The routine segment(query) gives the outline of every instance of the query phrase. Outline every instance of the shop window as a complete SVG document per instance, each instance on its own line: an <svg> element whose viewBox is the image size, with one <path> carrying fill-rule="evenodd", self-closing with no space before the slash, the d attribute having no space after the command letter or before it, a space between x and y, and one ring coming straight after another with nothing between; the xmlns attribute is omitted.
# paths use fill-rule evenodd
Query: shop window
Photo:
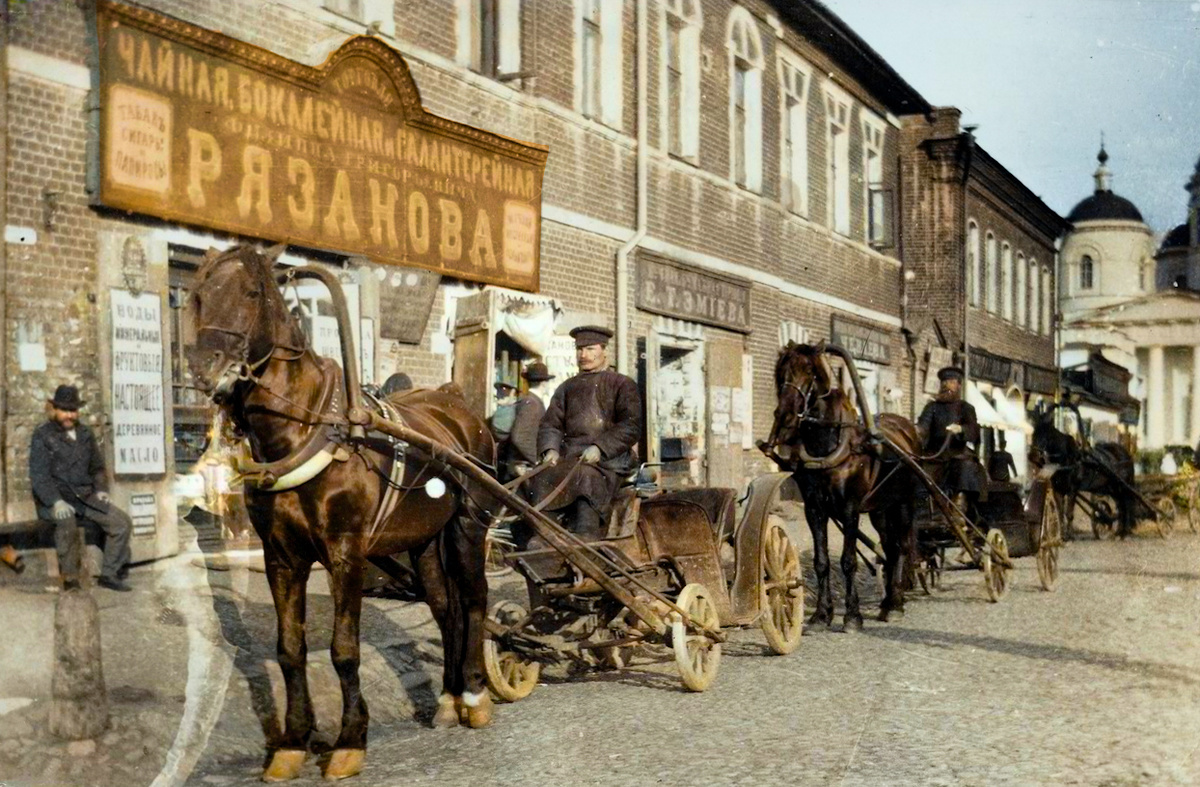
<svg viewBox="0 0 1200 787"><path fill-rule="evenodd" d="M664 6L662 31L665 53L663 59L663 134L667 151L673 156L692 159L698 156L699 140L700 66L700 35L702 27L701 11L697 0L669 0Z"/></svg>
<svg viewBox="0 0 1200 787"><path fill-rule="evenodd" d="M460 28L460 60L472 70L501 81L507 81L521 77L522 40L521 33L522 0L459 0Z"/></svg>
<svg viewBox="0 0 1200 787"><path fill-rule="evenodd" d="M731 176L736 184L753 191L760 191L762 183L762 81L763 61L761 41L754 18L744 7L736 6L730 14L728 43L730 62L730 111Z"/></svg>
<svg viewBox="0 0 1200 787"><path fill-rule="evenodd" d="M827 148L827 213L828 225L835 231L843 235L850 235L850 205L849 122L851 102L849 96L827 84L825 92Z"/></svg>
<svg viewBox="0 0 1200 787"><path fill-rule="evenodd" d="M169 310L171 395L174 443L173 450L176 473L186 473L191 471L207 446L214 409L210 399L195 388L191 379L185 354L195 343L190 296L196 271L203 260L203 252L171 246L169 260L168 305Z"/></svg>
<svg viewBox="0 0 1200 787"><path fill-rule="evenodd" d="M791 212L804 216L808 216L808 136L807 132L808 114L808 90L811 80L811 69L790 52L784 51L780 59L781 105L781 201Z"/></svg>

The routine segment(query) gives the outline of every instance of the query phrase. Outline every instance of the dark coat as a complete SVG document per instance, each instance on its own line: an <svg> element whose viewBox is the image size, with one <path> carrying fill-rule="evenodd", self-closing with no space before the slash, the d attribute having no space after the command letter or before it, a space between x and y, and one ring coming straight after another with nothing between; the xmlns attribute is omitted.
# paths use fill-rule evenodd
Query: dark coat
<svg viewBox="0 0 1200 787"><path fill-rule="evenodd" d="M926 405L918 421L918 428L926 435L925 450L928 455L940 450L946 439L946 428L953 424L961 424L962 432L952 438L946 452L941 455L938 461L944 468L944 474L935 472L935 476L942 475L939 481L942 487L952 493L957 491L982 492L987 488L986 474L975 453L967 444L979 445L980 433L974 406L960 399L950 401L934 400Z"/></svg>
<svg viewBox="0 0 1200 787"><path fill-rule="evenodd" d="M527 393L517 400L514 407L514 416L508 440L507 457L509 461L526 463L531 465L538 464L537 440L541 421L546 411L545 406L536 394Z"/></svg>
<svg viewBox="0 0 1200 787"><path fill-rule="evenodd" d="M47 421L35 429L31 439L29 470L31 483L39 518L50 519L53 505L63 499L79 511L84 500L97 491L108 491L102 454L91 430L81 422L76 424L76 439L71 441L64 430L55 422Z"/></svg>
<svg viewBox="0 0 1200 787"><path fill-rule="evenodd" d="M999 449L992 454L989 460L988 469L988 474L992 481L1008 482L1016 474L1016 469L1014 459L1010 453L1003 449Z"/></svg>
<svg viewBox="0 0 1200 787"><path fill-rule="evenodd" d="M573 481L546 507L550 510L559 510L582 496L605 517L619 481L632 470L633 460L632 449L639 439L642 429L642 404L636 383L630 378L611 369L575 375L558 387L541 421L538 433L537 452L539 457L550 449L562 454L558 466L545 470L532 480L530 492L536 500L541 500L558 485L578 462L578 458L589 445L597 445L603 457L598 465L582 465Z"/></svg>

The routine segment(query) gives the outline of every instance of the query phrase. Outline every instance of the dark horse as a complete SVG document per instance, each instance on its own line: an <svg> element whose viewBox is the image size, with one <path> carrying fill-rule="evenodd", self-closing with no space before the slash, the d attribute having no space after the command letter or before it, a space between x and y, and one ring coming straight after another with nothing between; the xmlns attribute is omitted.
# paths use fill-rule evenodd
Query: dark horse
<svg viewBox="0 0 1200 787"><path fill-rule="evenodd" d="M1051 477L1052 488L1063 500L1060 510L1065 532L1069 532L1079 492L1086 492L1108 496L1116 503L1118 514L1118 536L1124 538L1131 535L1136 524L1138 503L1132 493L1134 482L1134 463L1129 453L1119 444L1109 442L1101 443L1090 449L1083 448L1071 437L1054 426L1054 409L1049 409L1037 419L1032 440L1033 447L1047 463L1060 467Z"/></svg>
<svg viewBox="0 0 1200 787"><path fill-rule="evenodd" d="M286 687L286 724L262 778L268 782L296 778L303 764L314 719L306 678L305 592L314 561L326 567L336 614L331 652L343 695L341 729L325 771L326 778L341 778L359 773L365 754L369 714L359 686L359 629L365 561L395 561L389 556L408 551L422 593L441 629L444 651L443 691L433 723L443 727L463 722L477 728L490 722L492 704L484 684L482 648L487 589L484 571L485 530L479 505L491 507L486 493L409 449L372 439L350 440L344 418L347 399L340 367L315 355L295 318L288 311L272 270L281 246L264 254L244 245L220 254L210 251L197 276L193 303L197 342L188 359L197 387L209 394L248 439L255 464L273 463L278 480L246 485L248 513L263 543L266 570L278 620L278 657ZM390 416L489 466L494 462L495 443L483 420L469 411L463 399L440 391L417 390L397 393Z"/></svg>
<svg viewBox="0 0 1200 787"><path fill-rule="evenodd" d="M759 447L782 467L792 472L801 491L814 546L814 566L818 581L817 605L809 623L830 625L833 617L827 525L830 516L842 525L844 542L841 565L845 580L846 606L844 622L847 631L863 627L855 581L859 515L867 512L883 543L885 558L885 595L878 619L885 621L894 613L903 614L903 561L912 547L913 474L887 446L880 444L860 421L849 394L833 386L832 373L824 347L791 343L779 353L775 373L777 404L771 436ZM876 421L876 428L912 456L920 443L913 423L901 417L885 413Z"/></svg>

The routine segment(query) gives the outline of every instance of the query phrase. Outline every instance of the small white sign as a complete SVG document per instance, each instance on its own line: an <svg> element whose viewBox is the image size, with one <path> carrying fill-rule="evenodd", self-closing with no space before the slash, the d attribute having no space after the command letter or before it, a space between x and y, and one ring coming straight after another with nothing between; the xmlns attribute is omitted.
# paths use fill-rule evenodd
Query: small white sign
<svg viewBox="0 0 1200 787"><path fill-rule="evenodd" d="M165 472L165 429L163 371L163 343L160 294L146 293L136 296L125 290L113 289L111 293L112 333L111 404L114 441L114 472L119 475L140 474L160 474Z"/></svg>
<svg viewBox="0 0 1200 787"><path fill-rule="evenodd" d="M133 523L133 536L153 535L156 531L157 515L156 497L154 493L144 493L130 495L129 514Z"/></svg>

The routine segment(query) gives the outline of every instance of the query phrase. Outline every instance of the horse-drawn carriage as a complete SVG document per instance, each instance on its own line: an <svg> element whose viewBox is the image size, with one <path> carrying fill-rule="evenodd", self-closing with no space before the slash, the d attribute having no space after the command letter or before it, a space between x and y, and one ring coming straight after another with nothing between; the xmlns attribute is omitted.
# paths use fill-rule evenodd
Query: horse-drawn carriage
<svg viewBox="0 0 1200 787"><path fill-rule="evenodd" d="M573 539L570 549L548 548L512 553L504 559L527 581L529 608L507 601L496 603L490 616L484 654L489 688L500 698L512 702L528 695L536 685L542 664L564 661L620 667L633 647L663 644L672 651L684 686L702 692L714 680L721 656L721 628L758 624L775 654L789 654L799 643L803 624L804 588L798 553L781 521L771 515L775 502L791 480L789 473L757 477L751 484L738 521L735 490L714 488L659 492L626 488L619 496L604 539L586 543ZM586 554L613 584L605 587L578 556ZM652 614L636 614L633 601Z"/></svg>

